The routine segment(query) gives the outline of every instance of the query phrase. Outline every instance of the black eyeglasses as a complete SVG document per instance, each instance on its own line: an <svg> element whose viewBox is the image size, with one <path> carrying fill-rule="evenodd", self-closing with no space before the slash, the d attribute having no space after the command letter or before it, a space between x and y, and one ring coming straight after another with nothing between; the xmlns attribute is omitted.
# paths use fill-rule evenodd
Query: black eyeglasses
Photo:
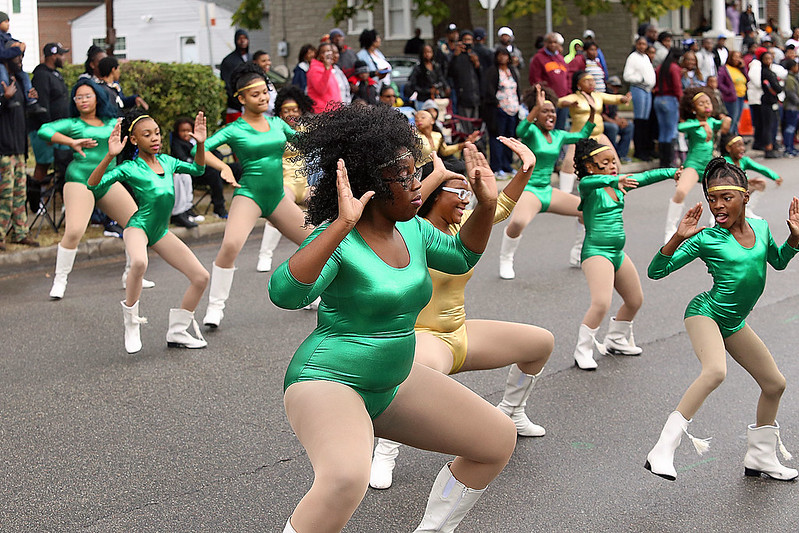
<svg viewBox="0 0 799 533"><path fill-rule="evenodd" d="M390 183L399 183L403 189L408 190L411 188L412 184L415 180L420 180L422 175L422 167L418 167L413 173L404 172L396 174L394 177L383 180Z"/></svg>

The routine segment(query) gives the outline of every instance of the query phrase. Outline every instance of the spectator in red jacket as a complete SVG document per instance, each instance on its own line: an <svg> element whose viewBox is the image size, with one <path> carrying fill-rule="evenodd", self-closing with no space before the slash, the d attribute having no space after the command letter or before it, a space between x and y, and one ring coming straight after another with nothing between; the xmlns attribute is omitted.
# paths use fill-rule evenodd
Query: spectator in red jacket
<svg viewBox="0 0 799 533"><path fill-rule="evenodd" d="M338 83L332 69L334 62L332 44L328 42L320 45L318 49L316 58L312 60L307 75L307 93L310 98L314 100L314 112L318 113L324 111L330 102L341 102L341 93L339 89Z"/></svg>
<svg viewBox="0 0 799 533"><path fill-rule="evenodd" d="M563 57L560 52L563 37L556 33L550 33L545 36L544 46L531 59L529 71L529 81L532 86L538 84L551 88L559 98L570 94L567 66ZM566 129L566 123L569 112L569 108L559 108L557 112L556 129Z"/></svg>

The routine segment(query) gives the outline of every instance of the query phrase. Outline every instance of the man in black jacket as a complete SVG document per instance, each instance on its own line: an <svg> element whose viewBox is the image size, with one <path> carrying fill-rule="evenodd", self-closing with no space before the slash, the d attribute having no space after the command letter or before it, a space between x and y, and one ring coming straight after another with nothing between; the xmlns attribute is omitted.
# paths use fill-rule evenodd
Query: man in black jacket
<svg viewBox="0 0 799 533"><path fill-rule="evenodd" d="M460 33L460 40L454 51L449 64L448 74L453 84L453 90L457 96L457 114L470 118L478 118L480 105L480 74L481 70L479 58L473 50L474 38L473 33L467 29Z"/></svg>
<svg viewBox="0 0 799 533"><path fill-rule="evenodd" d="M234 69L239 65L246 62L250 59L249 48L249 40L248 33L243 29L237 29L234 35L234 40L235 50L226 56L223 60L220 66L220 77L224 81L227 93L227 98L226 123L234 122L241 115L242 107L238 99L233 96L235 90L231 85L231 75Z"/></svg>

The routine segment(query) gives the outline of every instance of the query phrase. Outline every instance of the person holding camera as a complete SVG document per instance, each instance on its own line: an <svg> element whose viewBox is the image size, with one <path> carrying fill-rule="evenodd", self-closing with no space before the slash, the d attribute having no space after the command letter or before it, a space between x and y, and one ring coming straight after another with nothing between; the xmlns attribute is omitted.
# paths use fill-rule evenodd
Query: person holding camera
<svg viewBox="0 0 799 533"><path fill-rule="evenodd" d="M474 35L470 30L463 30L460 34L460 40L450 60L448 72L453 84L456 95L457 108L456 113L462 116L470 118L478 118L481 101L480 94L480 84L481 68L478 55L473 51Z"/></svg>
<svg viewBox="0 0 799 533"><path fill-rule="evenodd" d="M434 59L434 51L431 45L426 44L423 46L419 57L420 63L413 68L405 88L406 97L416 93L416 101L419 107L427 100L438 98L448 98L450 93L450 88L447 83L442 68Z"/></svg>

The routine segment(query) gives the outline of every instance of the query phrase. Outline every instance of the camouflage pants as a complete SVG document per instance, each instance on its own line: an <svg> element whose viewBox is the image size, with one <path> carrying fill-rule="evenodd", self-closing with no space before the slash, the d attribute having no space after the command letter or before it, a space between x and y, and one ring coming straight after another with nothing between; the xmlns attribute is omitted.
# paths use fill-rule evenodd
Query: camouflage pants
<svg viewBox="0 0 799 533"><path fill-rule="evenodd" d="M11 156L0 156L0 241L5 240L10 228L15 240L21 240L28 235L26 205L26 175L23 155L13 155Z"/></svg>

